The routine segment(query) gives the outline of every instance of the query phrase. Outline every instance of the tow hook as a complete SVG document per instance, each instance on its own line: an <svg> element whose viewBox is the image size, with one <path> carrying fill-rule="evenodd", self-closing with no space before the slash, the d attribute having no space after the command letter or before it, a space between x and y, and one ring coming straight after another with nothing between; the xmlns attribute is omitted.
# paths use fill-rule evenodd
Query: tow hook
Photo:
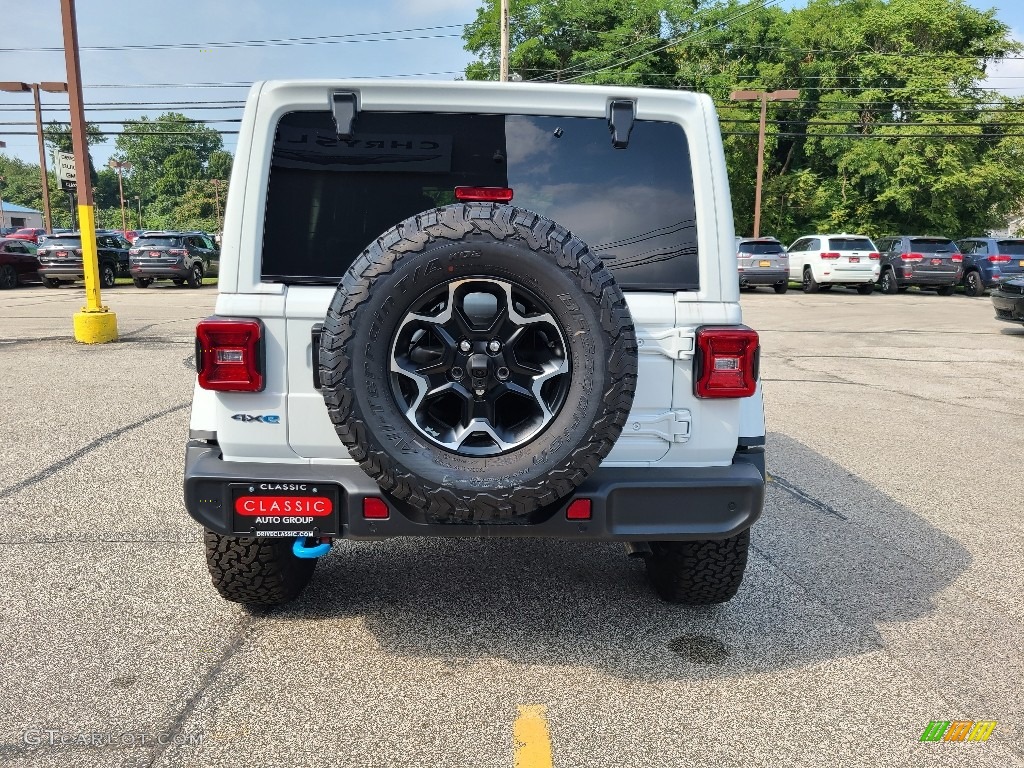
<svg viewBox="0 0 1024 768"><path fill-rule="evenodd" d="M318 544L310 544L317 539L303 537L299 537L295 539L292 550L295 557L302 559L313 559L321 557L327 554L330 550L332 543L331 537L321 537Z"/></svg>

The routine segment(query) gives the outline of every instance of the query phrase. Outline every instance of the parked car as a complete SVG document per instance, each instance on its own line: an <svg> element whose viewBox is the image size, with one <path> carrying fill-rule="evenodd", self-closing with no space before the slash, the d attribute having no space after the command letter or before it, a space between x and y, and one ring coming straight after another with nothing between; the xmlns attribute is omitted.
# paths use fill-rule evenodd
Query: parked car
<svg viewBox="0 0 1024 768"><path fill-rule="evenodd" d="M64 282L71 282L84 278L81 235L78 231L68 234L51 237L39 248L38 255L40 266L39 271L45 285L50 288L57 288ZM127 272L129 245L119 233L102 230L96 233L101 288L110 288L114 286L118 275Z"/></svg>
<svg viewBox="0 0 1024 768"><path fill-rule="evenodd" d="M955 243L947 238L920 236L897 236L880 239L878 246L882 254L879 284L883 293L890 294L915 286L924 289L935 289L941 295L952 295L963 274L963 258Z"/></svg>
<svg viewBox="0 0 1024 768"><path fill-rule="evenodd" d="M120 232L129 243L134 243L140 232L135 230L128 230Z"/></svg>
<svg viewBox="0 0 1024 768"><path fill-rule="evenodd" d="M42 228L20 228L8 236L9 238L27 240L37 244L40 236L46 236L46 230Z"/></svg>
<svg viewBox="0 0 1024 768"><path fill-rule="evenodd" d="M200 288L204 277L217 275L219 267L219 252L209 235L199 232L148 231L140 234L129 251L129 270L136 288L146 288L156 279L169 279L179 286L188 283L191 288Z"/></svg>
<svg viewBox="0 0 1024 768"><path fill-rule="evenodd" d="M8 238L0 240L0 289L11 289L22 283L31 282L39 282L40 278L38 272L40 265L36 255L37 246L29 241Z"/></svg>
<svg viewBox="0 0 1024 768"><path fill-rule="evenodd" d="M957 245L963 257L963 276L961 280L966 296L981 296L986 289L995 287L1004 278L1024 274L1024 239L1014 238L1001 238L980 237L961 240Z"/></svg>
<svg viewBox="0 0 1024 768"><path fill-rule="evenodd" d="M996 319L1016 323L1024 323L1024 276L1003 280L991 293L991 299L995 309Z"/></svg>
<svg viewBox="0 0 1024 768"><path fill-rule="evenodd" d="M879 274L880 255L873 242L867 236L844 234L815 234L800 238L789 247L789 279L801 282L805 293L814 293L820 290L828 290L834 285L853 287L862 295L871 294Z"/></svg>
<svg viewBox="0 0 1024 768"><path fill-rule="evenodd" d="M789 272L787 250L775 237L761 237L759 238L737 238L737 257L740 287L753 289L760 285L771 285L778 294L784 293L788 290Z"/></svg>
<svg viewBox="0 0 1024 768"><path fill-rule="evenodd" d="M206 559L214 585L224 598L257 607L285 603L300 594L334 539L379 540L401 537L557 537L592 543L616 541L644 560L654 589L666 602L708 604L729 601L740 587L750 548L750 527L761 513L764 496L764 424L756 332L742 324L734 249L716 246L734 232L727 171L711 97L693 92L564 84L434 82L413 88L388 81L320 81L261 83L249 96L225 217L225 244L217 312L196 326L197 377L184 470L184 506L204 532Z"/></svg>

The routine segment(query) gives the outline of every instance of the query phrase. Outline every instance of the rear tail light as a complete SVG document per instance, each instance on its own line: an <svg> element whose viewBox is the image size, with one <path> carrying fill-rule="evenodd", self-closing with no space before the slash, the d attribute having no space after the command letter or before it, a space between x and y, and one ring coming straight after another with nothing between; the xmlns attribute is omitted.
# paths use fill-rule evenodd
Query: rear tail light
<svg viewBox="0 0 1024 768"><path fill-rule="evenodd" d="M868 258L871 260L880 260L880 256L881 256L879 252L872 252L868 254Z"/></svg>
<svg viewBox="0 0 1024 768"><path fill-rule="evenodd" d="M77 255L82 255L82 251L83 252L81 248L76 248L72 251Z"/></svg>
<svg viewBox="0 0 1024 768"><path fill-rule="evenodd" d="M992 263L1007 263L1011 261L1011 255L1000 254L998 255L992 255L988 257L988 261Z"/></svg>
<svg viewBox="0 0 1024 768"><path fill-rule="evenodd" d="M590 499L581 498L573 500L566 509L566 517L570 520L587 520L591 519L592 513L592 505Z"/></svg>
<svg viewBox="0 0 1024 768"><path fill-rule="evenodd" d="M388 519L390 511L386 503L381 498L373 497L367 497L363 499L363 515L364 519Z"/></svg>
<svg viewBox="0 0 1024 768"><path fill-rule="evenodd" d="M758 369L759 347L758 333L744 326L702 327L696 332L697 353L695 360L694 388L696 396L703 398L740 398L752 396L756 392Z"/></svg>
<svg viewBox="0 0 1024 768"><path fill-rule="evenodd" d="M141 250L132 248L134 249L129 249L129 254L133 255L137 255L141 253Z"/></svg>
<svg viewBox="0 0 1024 768"><path fill-rule="evenodd" d="M250 392L262 391L264 387L264 369L262 331L262 322L254 319L233 319L213 317L199 322L196 331L196 364L199 386L208 390Z"/></svg>
<svg viewBox="0 0 1024 768"><path fill-rule="evenodd" d="M918 262L923 260L924 254L911 252L912 253L901 254L901 260L905 262Z"/></svg>
<svg viewBox="0 0 1024 768"><path fill-rule="evenodd" d="M951 261L955 263L959 263L962 262L962 254L958 253L953 253L951 256Z"/></svg>
<svg viewBox="0 0 1024 768"><path fill-rule="evenodd" d="M824 252L820 254L822 259L827 259L831 260L840 258L841 253L835 252Z"/></svg>
<svg viewBox="0 0 1024 768"><path fill-rule="evenodd" d="M467 202L473 202L477 201L488 202L498 202L507 203L511 201L513 197L513 189L505 187L488 187L460 186L455 188L455 195L457 200Z"/></svg>

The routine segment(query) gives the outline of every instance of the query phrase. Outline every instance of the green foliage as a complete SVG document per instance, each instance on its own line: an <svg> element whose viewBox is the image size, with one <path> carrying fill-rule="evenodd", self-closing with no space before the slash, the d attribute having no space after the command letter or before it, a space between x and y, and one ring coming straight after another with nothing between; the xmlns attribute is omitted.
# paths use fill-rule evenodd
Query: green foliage
<svg viewBox="0 0 1024 768"><path fill-rule="evenodd" d="M757 156L758 103L729 101L733 90L800 89L799 101L769 104L761 230L788 242L807 231L857 231L876 236L899 232L967 236L999 227L1020 210L1024 192L1024 137L1024 105L985 88L986 62L1022 51L993 11L980 11L961 0L810 0L806 7L788 11L730 0L716 3L681 0L512 0L511 68L525 78L682 87L709 93L717 102L724 136L737 234L752 232ZM498 12L495 0L483 0L475 21L465 28L466 48L479 58L465 70L469 79L495 79L498 53Z"/></svg>

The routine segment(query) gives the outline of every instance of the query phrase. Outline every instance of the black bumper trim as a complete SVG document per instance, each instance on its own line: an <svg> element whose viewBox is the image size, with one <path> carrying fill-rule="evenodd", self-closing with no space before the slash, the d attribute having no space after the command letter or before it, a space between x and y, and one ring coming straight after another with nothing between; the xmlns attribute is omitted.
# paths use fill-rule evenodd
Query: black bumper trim
<svg viewBox="0 0 1024 768"><path fill-rule="evenodd" d="M698 540L728 538L750 527L761 515L764 499L764 452L758 448L738 451L731 466L692 468L634 468L600 467L573 495L544 511L543 521L530 524L436 524L413 521L388 499L392 515L386 520L364 520L360 514L363 498L384 496L377 485L356 465L279 464L223 461L217 445L192 440L187 446L184 486L185 505L190 515L203 526L224 535L233 535L228 484L240 482L310 482L335 484L339 489L342 539L374 540L398 537L537 537L609 541ZM564 510L574 498L589 498L592 503L592 519L586 521L568 520Z"/></svg>

